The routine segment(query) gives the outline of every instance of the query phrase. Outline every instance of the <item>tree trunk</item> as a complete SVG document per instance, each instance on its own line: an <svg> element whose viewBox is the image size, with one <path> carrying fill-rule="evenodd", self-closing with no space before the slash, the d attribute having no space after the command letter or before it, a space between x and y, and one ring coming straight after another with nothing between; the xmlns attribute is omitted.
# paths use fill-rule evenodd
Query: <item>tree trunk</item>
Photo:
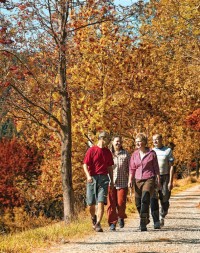
<svg viewBox="0 0 200 253"><path fill-rule="evenodd" d="M63 49L65 45L65 41L60 45L59 58L59 81L61 93L62 101L61 115L62 119L61 142L61 170L62 180L63 194L64 216L64 221L69 223L74 214L74 200L72 182L72 174L71 151L72 147L71 126L71 105L70 96L68 92L67 80L66 73L66 55Z"/></svg>
<svg viewBox="0 0 200 253"><path fill-rule="evenodd" d="M71 154L71 131L67 131L69 132L65 132L62 140L61 151L61 173L62 177L63 197L64 217L64 221L67 223L71 220L74 214L74 200L72 182L72 173Z"/></svg>
<svg viewBox="0 0 200 253"><path fill-rule="evenodd" d="M187 176L190 177L191 171L190 162L187 162Z"/></svg>

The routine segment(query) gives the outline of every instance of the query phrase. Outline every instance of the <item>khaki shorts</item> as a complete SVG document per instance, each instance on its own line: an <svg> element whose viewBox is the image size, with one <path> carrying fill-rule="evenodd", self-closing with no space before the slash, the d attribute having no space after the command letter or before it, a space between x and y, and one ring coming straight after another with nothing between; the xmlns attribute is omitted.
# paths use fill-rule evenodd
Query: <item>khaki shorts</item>
<svg viewBox="0 0 200 253"><path fill-rule="evenodd" d="M107 204L107 195L108 191L109 179L108 175L96 175L91 178L93 178L93 182L91 183L87 183L87 187L86 192L87 203L89 206L94 205L95 205L100 202L102 202L105 204Z"/></svg>

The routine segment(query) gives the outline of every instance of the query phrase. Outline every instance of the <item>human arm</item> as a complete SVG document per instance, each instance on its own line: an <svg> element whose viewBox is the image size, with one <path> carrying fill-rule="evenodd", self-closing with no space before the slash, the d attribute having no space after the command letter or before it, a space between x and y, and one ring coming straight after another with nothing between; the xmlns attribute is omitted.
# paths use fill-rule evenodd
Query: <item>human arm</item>
<svg viewBox="0 0 200 253"><path fill-rule="evenodd" d="M109 166L108 168L108 172L110 179L110 186L112 189L114 185L113 180L113 166Z"/></svg>
<svg viewBox="0 0 200 253"><path fill-rule="evenodd" d="M168 189L170 192L173 188L173 182L174 172L174 168L173 163L174 165L174 159L173 154L171 149L168 150L170 150L169 153L168 158L169 174L169 178Z"/></svg>
<svg viewBox="0 0 200 253"><path fill-rule="evenodd" d="M127 172L128 177L129 176L129 172L130 160L131 157L129 153L127 151L127 168L126 166Z"/></svg>
<svg viewBox="0 0 200 253"><path fill-rule="evenodd" d="M158 161L156 153L154 153L153 164L153 165L155 172L157 184L158 189L160 190L161 186L160 179L160 173Z"/></svg>
<svg viewBox="0 0 200 253"><path fill-rule="evenodd" d="M128 187L132 188L133 187L133 183L134 175L133 174L129 174L128 185Z"/></svg>
<svg viewBox="0 0 200 253"><path fill-rule="evenodd" d="M84 163L83 166L83 167L86 177L88 183L92 183L93 180L91 175L90 174L88 169L88 165Z"/></svg>
<svg viewBox="0 0 200 253"><path fill-rule="evenodd" d="M134 161L134 156L132 155L130 160L129 167L129 176L128 183L128 187L132 188L133 186L133 181L135 178L135 171L136 169Z"/></svg>
<svg viewBox="0 0 200 253"><path fill-rule="evenodd" d="M173 182L174 170L173 163L171 162L169 162L170 169L169 172L169 178L168 189L170 192L173 188Z"/></svg>

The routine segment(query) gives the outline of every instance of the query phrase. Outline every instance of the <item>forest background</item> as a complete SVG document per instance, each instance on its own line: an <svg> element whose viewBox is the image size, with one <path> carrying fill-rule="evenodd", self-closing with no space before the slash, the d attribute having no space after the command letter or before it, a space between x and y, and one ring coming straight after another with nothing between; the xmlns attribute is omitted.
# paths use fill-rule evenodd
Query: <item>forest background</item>
<svg viewBox="0 0 200 253"><path fill-rule="evenodd" d="M1 118L0 167L1 174L0 183L0 232L5 233L40 226L43 218L49 222L62 219L68 222L81 210L85 209L85 178L82 167L83 160L89 141L96 142L99 130L107 130L111 135L120 134L124 141L123 146L131 153L134 149L134 136L139 132L145 132L149 139L149 146L152 146L151 138L154 133L159 132L163 134L165 144L174 148L175 164L177 175L182 177L193 169L199 172L200 106L200 87L199 83L200 69L200 50L199 43L200 37L199 20L200 6L198 0L181 0L139 1L128 6L120 6L111 1L88 0L84 1L51 0L37 1L16 1L0 0L0 112Z"/></svg>

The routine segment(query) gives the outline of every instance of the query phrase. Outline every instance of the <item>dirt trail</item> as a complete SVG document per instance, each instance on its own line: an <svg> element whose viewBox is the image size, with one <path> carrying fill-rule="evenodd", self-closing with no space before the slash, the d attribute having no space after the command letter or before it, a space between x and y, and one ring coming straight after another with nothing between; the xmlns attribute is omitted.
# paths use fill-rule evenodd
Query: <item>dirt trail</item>
<svg viewBox="0 0 200 253"><path fill-rule="evenodd" d="M117 227L116 233L109 231L108 227L104 229L104 233L95 233L81 240L77 240L66 244L58 245L52 248L41 252L56 253L75 253L106 252L126 252L130 253L133 252L142 253L146 252L151 253L163 253L167 252L174 253L200 253L200 208L196 208L200 202L200 184L187 190L172 197L171 197L169 214L165 220L165 226L160 230L154 230L152 220L148 227L148 232L140 232L138 228L139 222L138 214L134 219L132 217L127 220L125 228L121 229Z"/></svg>

